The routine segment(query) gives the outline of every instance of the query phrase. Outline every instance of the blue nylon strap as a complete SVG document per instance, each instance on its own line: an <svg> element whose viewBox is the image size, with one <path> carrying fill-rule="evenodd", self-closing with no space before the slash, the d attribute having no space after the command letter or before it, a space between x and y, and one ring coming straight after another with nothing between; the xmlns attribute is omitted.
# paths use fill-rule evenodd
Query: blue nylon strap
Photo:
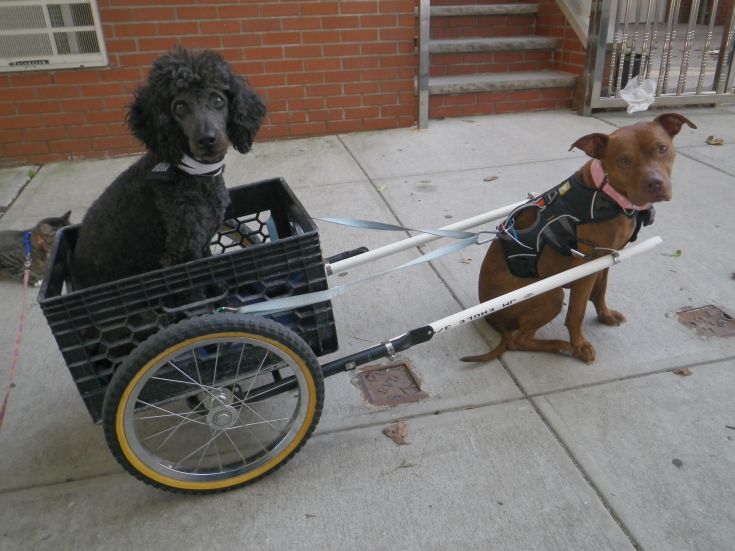
<svg viewBox="0 0 735 551"><path fill-rule="evenodd" d="M381 272L356 281L321 291L294 296L279 298L248 305L237 309L241 313L257 313L262 314L279 312L330 300L343 294L348 290L398 270L428 262L460 250L476 243L478 235L463 231L470 237L458 240L392 269Z"/></svg>
<svg viewBox="0 0 735 551"><path fill-rule="evenodd" d="M32 252L31 247L30 239L31 233L30 231L27 231L23 233L23 237L25 248L25 250L26 256L30 257Z"/></svg>

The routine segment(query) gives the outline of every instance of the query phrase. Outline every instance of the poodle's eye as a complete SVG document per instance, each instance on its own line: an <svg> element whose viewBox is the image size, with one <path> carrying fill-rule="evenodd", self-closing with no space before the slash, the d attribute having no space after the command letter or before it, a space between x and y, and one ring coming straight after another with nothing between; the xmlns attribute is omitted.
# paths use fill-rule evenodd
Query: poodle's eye
<svg viewBox="0 0 735 551"><path fill-rule="evenodd" d="M173 113L176 115L180 116L186 114L188 110L188 108L187 104L183 101L178 101L173 104L172 109Z"/></svg>
<svg viewBox="0 0 735 551"><path fill-rule="evenodd" d="M215 108L219 109L225 106L226 102L224 98L220 95L216 94L213 94L211 98L211 102L212 104Z"/></svg>

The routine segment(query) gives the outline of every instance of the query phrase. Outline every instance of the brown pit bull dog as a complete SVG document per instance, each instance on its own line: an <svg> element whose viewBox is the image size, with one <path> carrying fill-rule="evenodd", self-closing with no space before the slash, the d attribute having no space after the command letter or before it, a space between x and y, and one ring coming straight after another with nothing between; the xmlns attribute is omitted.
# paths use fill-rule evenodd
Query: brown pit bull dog
<svg viewBox="0 0 735 551"><path fill-rule="evenodd" d="M568 180L516 209L498 228L498 238L491 245L484 259L479 276L479 296L481 303L623 247L637 236L639 228L653 221L653 203L672 199L671 172L675 156L672 140L685 124L697 128L692 122L679 114L665 113L650 122L643 122L620 128L609 135L594 133L578 139L569 150L578 147L592 158ZM605 324L615 326L626 320L623 314L609 308L605 300L608 269L569 283L570 295L566 323L570 341L535 339L536 331L561 313L565 293L559 288L488 315L485 320L501 334L501 343L485 355L460 358L468 362L488 361L497 358L506 350L541 351L568 353L589 364L595 360L595 349L585 337L582 326L588 299L595 305L598 319Z"/></svg>

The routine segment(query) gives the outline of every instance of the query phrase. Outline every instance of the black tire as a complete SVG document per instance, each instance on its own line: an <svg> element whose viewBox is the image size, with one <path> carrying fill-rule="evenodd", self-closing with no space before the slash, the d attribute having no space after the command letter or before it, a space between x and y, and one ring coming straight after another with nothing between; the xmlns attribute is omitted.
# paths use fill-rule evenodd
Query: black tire
<svg viewBox="0 0 735 551"><path fill-rule="evenodd" d="M213 493L240 487L273 472L296 454L312 433L319 419L323 405L324 387L322 372L314 353L298 335L283 325L264 318L234 314L213 314L189 319L163 329L139 345L116 371L108 387L103 406L103 423L106 440L114 457L129 472L146 483L169 491L189 493Z"/></svg>

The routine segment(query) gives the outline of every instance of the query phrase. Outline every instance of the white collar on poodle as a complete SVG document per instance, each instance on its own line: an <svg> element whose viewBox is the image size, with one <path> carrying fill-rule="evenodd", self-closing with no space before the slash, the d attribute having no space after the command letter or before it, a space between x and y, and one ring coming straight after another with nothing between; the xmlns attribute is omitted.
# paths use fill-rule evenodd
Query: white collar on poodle
<svg viewBox="0 0 735 551"><path fill-rule="evenodd" d="M224 169L224 160L214 163L202 163L185 154L184 154L180 162L177 166L178 169L188 174L198 176L209 176L213 177L221 175Z"/></svg>

